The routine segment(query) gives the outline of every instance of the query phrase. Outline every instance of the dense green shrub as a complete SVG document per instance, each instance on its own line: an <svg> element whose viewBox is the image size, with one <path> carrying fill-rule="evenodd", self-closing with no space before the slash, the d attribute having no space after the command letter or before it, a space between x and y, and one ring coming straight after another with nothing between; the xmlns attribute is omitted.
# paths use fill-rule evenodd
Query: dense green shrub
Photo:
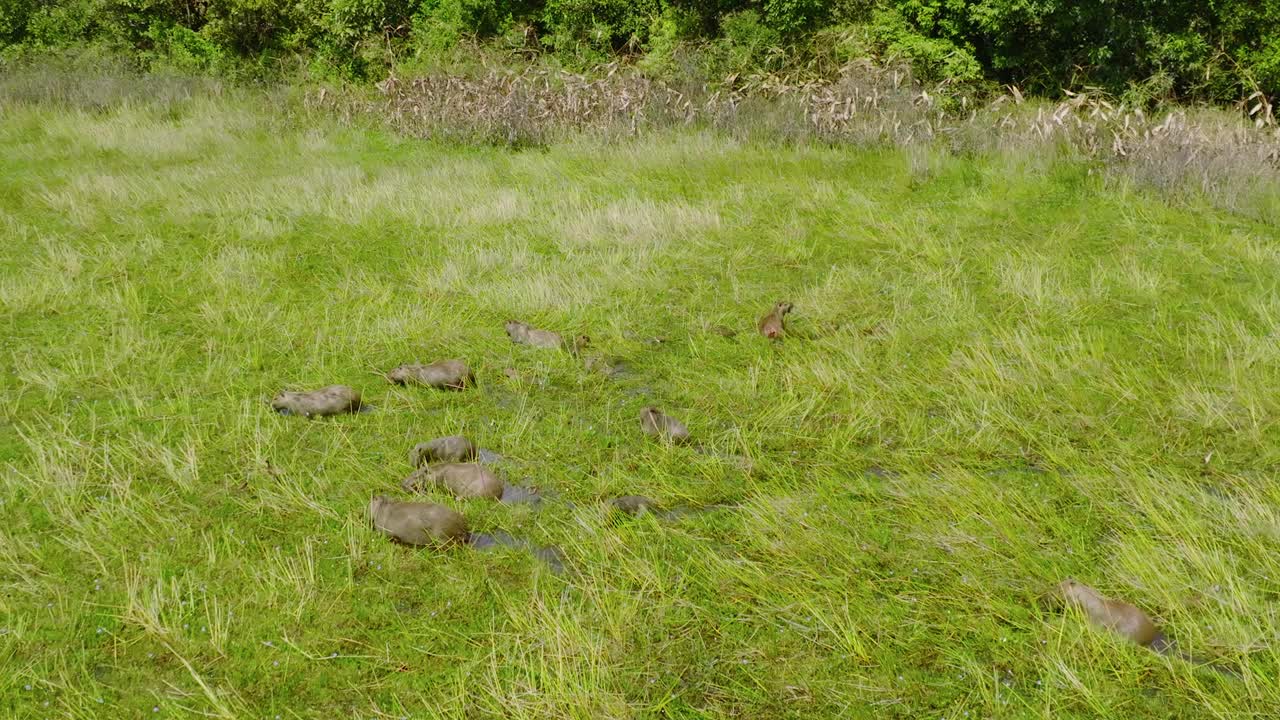
<svg viewBox="0 0 1280 720"><path fill-rule="evenodd" d="M26 17L26 34L32 44L43 47L52 47L89 40L95 29L91 0L71 0L66 2L45 4L37 8Z"/></svg>
<svg viewBox="0 0 1280 720"><path fill-rule="evenodd" d="M347 39L359 38L371 35L402 35L408 30L411 18L421 5L417 0L326 0L327 11L323 16L324 27L329 35Z"/></svg>
<svg viewBox="0 0 1280 720"><path fill-rule="evenodd" d="M34 5L33 0L0 0L0 43L8 45L27 39L28 20Z"/></svg>
<svg viewBox="0 0 1280 720"><path fill-rule="evenodd" d="M1064 87L1088 83L1119 91L1132 83L1160 75L1170 80L1170 90L1179 95L1231 101L1252 85L1274 94L1280 92L1280 0L1220 0L1210 3L1195 0L1035 0L906 0L882 3L875 25L885 48L910 58L929 74L969 80L975 69L997 80L1023 85L1034 91L1054 93Z"/></svg>
<svg viewBox="0 0 1280 720"><path fill-rule="evenodd" d="M209 70L221 65L225 57L223 49L209 38L182 25L154 25L148 33L153 49L147 54L156 62L182 71L193 72Z"/></svg>
<svg viewBox="0 0 1280 720"><path fill-rule="evenodd" d="M189 0L93 0L92 11L105 39L125 43L141 49L151 49L154 45L155 29L179 25L196 30L204 25L204 4ZM56 0L48 4L68 5L67 0Z"/></svg>
<svg viewBox="0 0 1280 720"><path fill-rule="evenodd" d="M873 35L879 42L884 52L892 57L906 59L912 63L921 77L928 80L953 80L963 82L977 81L982 75L982 68L971 45L967 43L955 20L933 2L902 3L900 7L877 10L873 16Z"/></svg>
<svg viewBox="0 0 1280 720"><path fill-rule="evenodd" d="M829 19L834 25L842 26L865 23L869 21L878 4L877 0L833 0L828 4Z"/></svg>
<svg viewBox="0 0 1280 720"><path fill-rule="evenodd" d="M794 37L802 32L816 28L829 18L829 4L823 0L764 0L763 5L764 24L784 36Z"/></svg>
<svg viewBox="0 0 1280 720"><path fill-rule="evenodd" d="M581 53L589 56L630 47L635 48L647 41L649 28L662 14L664 7L662 0L547 0L541 19L548 33L545 39L546 44L558 50Z"/></svg>
<svg viewBox="0 0 1280 720"><path fill-rule="evenodd" d="M278 49L302 49L306 42L296 42L306 35L302 11L312 9L305 4L283 0L226 0L207 4L202 33L212 41L234 53L247 56Z"/></svg>
<svg viewBox="0 0 1280 720"><path fill-rule="evenodd" d="M452 47L465 36L491 36L500 34L506 30L513 20L513 11L529 11L514 3L506 3L495 0L423 0L412 19L412 33L419 49L431 51Z"/></svg>
<svg viewBox="0 0 1280 720"><path fill-rule="evenodd" d="M1217 45L1230 60L1231 65L1225 73L1219 72L1212 82L1218 87L1230 86L1233 81L1232 75L1238 74L1246 85L1246 89L1258 88L1273 96L1280 95L1280 0L1220 0L1213 5L1218 9L1214 18L1215 35L1220 39ZM1212 65L1213 52L1209 50L1199 56L1210 59L1203 64ZM1215 94L1225 99L1230 95L1215 89Z"/></svg>
<svg viewBox="0 0 1280 720"><path fill-rule="evenodd" d="M909 61L921 77L934 81L1014 83L1031 92L1057 94L1062 88L1096 84L1142 103L1166 97L1234 101L1255 91L1280 96L1280 0L834 0L0 0L0 46L52 47L92 42L133 49L142 60L205 69L281 55L305 56L313 65L351 75L375 75L396 59L446 53L464 38L503 38L496 46L521 50L549 49L569 63L588 64L606 60L619 53L638 57L647 73L689 73L689 58L699 58L701 76L783 69L823 57L823 67L855 50ZM697 53L679 52L687 43L700 47Z"/></svg>
<svg viewBox="0 0 1280 720"><path fill-rule="evenodd" d="M641 68L650 73L661 75L673 72L675 67L675 56L683 39L693 36L696 18L686 12L682 12L669 6L650 26L644 47L646 52L640 63Z"/></svg>
<svg viewBox="0 0 1280 720"><path fill-rule="evenodd" d="M878 1L874 0L773 0L666 0L665 4L678 10L694 20L694 26L700 27L704 35L714 35L723 28L725 19L743 12L755 12L760 23L783 36L793 40L805 31L814 30L833 18L846 22L865 15L855 8Z"/></svg>
<svg viewBox="0 0 1280 720"><path fill-rule="evenodd" d="M721 20L721 37L715 44L718 65L715 69L719 74L740 73L755 68L768 67L771 60L778 58L783 36L779 31L767 25L759 13L754 10L743 10L726 14Z"/></svg>

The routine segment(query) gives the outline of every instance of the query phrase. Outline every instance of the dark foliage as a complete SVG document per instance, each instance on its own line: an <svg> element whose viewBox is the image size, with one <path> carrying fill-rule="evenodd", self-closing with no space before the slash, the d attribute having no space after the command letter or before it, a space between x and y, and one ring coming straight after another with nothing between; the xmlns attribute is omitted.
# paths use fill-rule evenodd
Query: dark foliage
<svg viewBox="0 0 1280 720"><path fill-rule="evenodd" d="M447 50L464 38L491 39L524 52L553 53L572 66L606 61L618 55L643 56L642 67L654 74L688 66L671 60L677 47L699 47L704 75L781 69L824 51L814 46L831 40L831 27L857 28L863 52L910 61L921 78L969 83L1000 82L1047 94L1093 85L1143 101L1171 98L1233 102L1257 92L1273 97L1280 93L1280 0L849 0L176 0L0 0L0 47L21 48L100 43L127 49L146 61L159 61L189 69L210 69L286 56L304 57L314 65L354 76L379 74L393 58L420 57Z"/></svg>

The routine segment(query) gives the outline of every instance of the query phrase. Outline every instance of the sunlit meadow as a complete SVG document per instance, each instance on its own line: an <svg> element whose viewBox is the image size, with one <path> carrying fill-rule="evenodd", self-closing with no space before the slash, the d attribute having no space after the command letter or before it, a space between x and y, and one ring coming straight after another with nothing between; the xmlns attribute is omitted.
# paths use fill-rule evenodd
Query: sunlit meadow
<svg viewBox="0 0 1280 720"><path fill-rule="evenodd" d="M941 151L748 143L694 130L615 142L585 139L525 150L451 147L279 112L271 101L234 92L187 101L132 101L93 110L14 102L0 107L0 684L0 715L22 718L648 718L1264 718L1280 707L1277 601L1280 596L1280 236L1274 227L1185 198L1177 203L1105 180L1090 166L1041 150L956 157ZM414 442L459 432L502 456L501 474L544 493L539 506L428 498L463 511L475 531L503 531L564 555L563 574L518 548L417 550L391 544L370 527L364 511L372 494L400 492ZM1148 610L1183 649L1233 669L1238 678L1128 644L1043 601L1046 589L1071 576ZM266 402L279 388L358 387L374 412L315 421L275 415ZM509 317L593 341L593 351L626 360L627 374L608 379L569 353L513 345L502 330ZM379 374L401 363L458 357L473 366L479 387L458 394L391 386ZM653 403L689 424L697 443L669 448L640 434L636 413ZM603 503L625 493L706 512L620 518ZM755 334L755 322L779 298L795 303L787 339L773 344Z"/></svg>

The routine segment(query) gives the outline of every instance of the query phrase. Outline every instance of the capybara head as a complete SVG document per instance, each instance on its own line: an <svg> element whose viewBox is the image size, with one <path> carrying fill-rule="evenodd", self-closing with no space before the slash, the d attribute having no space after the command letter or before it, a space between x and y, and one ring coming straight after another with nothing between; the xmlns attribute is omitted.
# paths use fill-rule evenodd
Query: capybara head
<svg viewBox="0 0 1280 720"><path fill-rule="evenodd" d="M1067 578L1053 586L1042 594L1039 599L1045 603L1049 608L1060 608L1069 603L1078 604L1082 598L1093 593L1092 588L1072 578Z"/></svg>
<svg viewBox="0 0 1280 720"><path fill-rule="evenodd" d="M280 412L287 412L290 410L289 405L297 393L285 390L281 390L271 399L270 404L275 411Z"/></svg>
<svg viewBox="0 0 1280 720"><path fill-rule="evenodd" d="M371 523L375 522L383 507L392 502L390 498L384 495L379 495L372 498L369 507L369 518Z"/></svg>
<svg viewBox="0 0 1280 720"><path fill-rule="evenodd" d="M1064 599L1077 602L1086 597L1091 597L1097 595L1096 591L1072 578L1067 578L1057 585L1056 590L1058 595Z"/></svg>

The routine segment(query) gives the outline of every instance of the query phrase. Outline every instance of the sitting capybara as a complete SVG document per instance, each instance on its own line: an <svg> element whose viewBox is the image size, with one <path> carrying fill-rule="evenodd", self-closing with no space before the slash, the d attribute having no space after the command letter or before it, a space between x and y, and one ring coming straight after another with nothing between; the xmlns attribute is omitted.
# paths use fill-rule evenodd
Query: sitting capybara
<svg viewBox="0 0 1280 720"><path fill-rule="evenodd" d="M404 364L390 371L386 376L390 382L401 385L416 384L440 389L461 390L473 385L475 381L474 375L465 362L457 359L450 359L426 365L418 364Z"/></svg>
<svg viewBox="0 0 1280 720"><path fill-rule="evenodd" d="M650 406L640 410L640 421L642 430L645 434L677 444L688 442L690 435L688 428L680 421L661 412L658 408Z"/></svg>
<svg viewBox="0 0 1280 720"><path fill-rule="evenodd" d="M446 463L448 464L430 465L419 468L402 482L402 489L413 492L422 492L429 486L439 486L447 489L459 498L482 498L501 499L503 495L504 483L493 471L483 465L476 463Z"/></svg>
<svg viewBox="0 0 1280 720"><path fill-rule="evenodd" d="M391 538L405 544L418 546L441 545L453 542L464 542L469 538L465 518L459 513L445 506L432 503L399 501L383 496L374 497L369 506L369 513L375 528Z"/></svg>
<svg viewBox="0 0 1280 720"><path fill-rule="evenodd" d="M758 326L761 334L769 339L778 339L785 333L785 316L794 308L790 302L780 301L775 304L772 310L761 319Z"/></svg>
<svg viewBox="0 0 1280 720"><path fill-rule="evenodd" d="M522 344L545 349L558 349L564 347L564 341L560 334L553 332L534 328L526 323L514 320L510 320L505 323L506 331L512 341L518 344Z"/></svg>
<svg viewBox="0 0 1280 720"><path fill-rule="evenodd" d="M410 452L410 460L414 467L420 467L425 464L437 462L464 462L475 460L478 454L476 446L465 437L458 435L453 435L433 439L416 445Z"/></svg>
<svg viewBox="0 0 1280 720"><path fill-rule="evenodd" d="M338 414L359 412L362 408L360 393L351 387L343 385L332 385L317 390L302 392L282 390L271 400L271 406L276 412L286 415L301 415L306 417L329 416Z"/></svg>

